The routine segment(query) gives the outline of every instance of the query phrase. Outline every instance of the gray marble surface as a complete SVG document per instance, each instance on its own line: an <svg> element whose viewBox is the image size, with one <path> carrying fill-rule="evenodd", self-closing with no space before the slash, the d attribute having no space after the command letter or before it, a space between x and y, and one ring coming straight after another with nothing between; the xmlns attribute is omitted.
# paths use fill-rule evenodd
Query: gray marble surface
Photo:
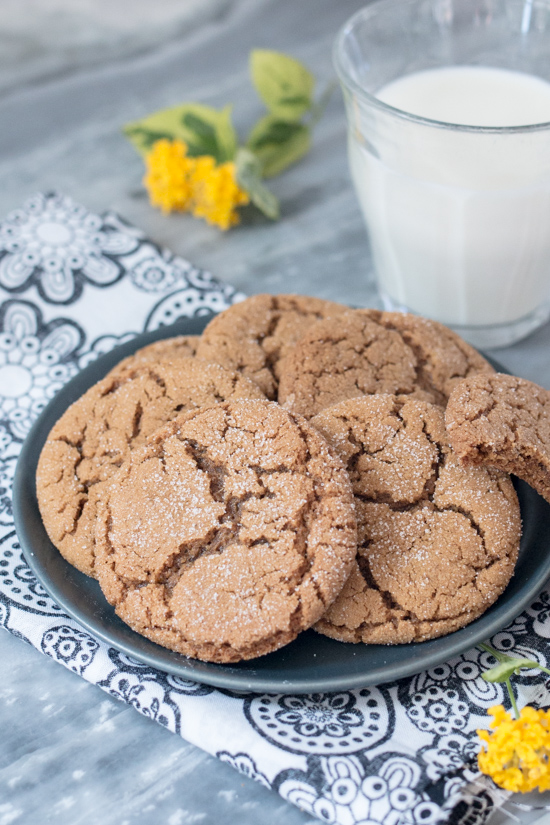
<svg viewBox="0 0 550 825"><path fill-rule="evenodd" d="M305 160L273 181L273 189L281 200L283 218L275 225L254 214L226 236L187 216L165 217L150 209L141 186L142 163L119 133L122 123L176 102L195 100L218 106L233 100L236 127L244 134L260 112L248 81L247 55L256 46L285 50L306 62L323 83L332 79L331 46L336 30L362 2L357 0L169 0L123 2L56 0L3 0L0 11L0 216L20 205L27 196L39 190L57 188L94 210L115 209L154 238L247 293L291 291L310 293L359 305L377 305L367 240L348 174L345 147L345 122L341 96L335 93L316 131L313 151ZM0 825L45 823L89 825L175 825L228 822L298 825L312 820L276 796L117 701L3 631L0 635ZM506 368L550 388L550 326L517 345L494 354Z"/></svg>

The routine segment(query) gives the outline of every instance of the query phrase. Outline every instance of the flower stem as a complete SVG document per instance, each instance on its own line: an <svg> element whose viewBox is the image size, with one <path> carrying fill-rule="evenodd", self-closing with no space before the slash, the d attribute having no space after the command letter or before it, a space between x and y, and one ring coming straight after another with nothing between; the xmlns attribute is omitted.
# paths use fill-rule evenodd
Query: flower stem
<svg viewBox="0 0 550 825"><path fill-rule="evenodd" d="M520 716L515 697L512 687L511 683L510 678L506 678L505 682L508 692L514 713L516 720L520 719Z"/></svg>
<svg viewBox="0 0 550 825"><path fill-rule="evenodd" d="M501 653L485 643L478 643L478 647L482 649L486 652L490 654L499 661L506 658L506 654Z"/></svg>

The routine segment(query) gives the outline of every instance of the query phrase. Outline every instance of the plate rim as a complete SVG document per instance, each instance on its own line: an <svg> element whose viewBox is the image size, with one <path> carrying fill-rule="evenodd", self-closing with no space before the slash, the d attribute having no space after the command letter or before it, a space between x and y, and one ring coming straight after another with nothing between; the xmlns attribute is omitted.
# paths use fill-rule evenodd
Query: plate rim
<svg viewBox="0 0 550 825"><path fill-rule="evenodd" d="M253 672L255 659L245 661L237 665L212 663L189 658L160 646L125 625L124 632L131 637L129 642L102 628L82 611L47 574L44 560L37 553L26 525L25 505L37 507L34 471L30 477L28 468L36 465L41 448L59 413L51 413L66 396L75 400L95 381L87 382L88 376L100 370L106 372L123 358L149 343L176 335L199 334L213 314L192 318L180 318L175 324L139 334L96 359L81 370L60 389L34 422L22 445L17 461L13 484L13 512L15 527L25 560L45 590L63 611L85 628L91 635L149 667L202 684L237 692L297 694L351 690L374 685L383 685L434 667L464 652L490 637L513 621L539 592L550 575L550 553L540 565L537 576L520 584L520 590L506 607L502 605L495 611L506 592L477 619L459 630L427 642L436 643L431 651L421 650L422 643L397 646L410 652L403 662L392 662L376 666L370 674L363 672L318 678L314 673L309 677L276 680ZM62 565L95 585L104 599L97 582L76 570L58 554ZM131 646L132 634L152 652L144 652ZM505 369L493 359L487 359L503 373ZM117 622L121 621L105 599ZM38 440L37 454L30 453ZM350 653L359 648L349 643ZM163 655L167 661L158 662L158 655ZM34 499L28 502L28 493L34 494ZM58 553L53 544L47 539L52 549ZM73 401L68 399L65 410ZM283 648L269 655L277 655ZM339 645L346 643L329 640Z"/></svg>

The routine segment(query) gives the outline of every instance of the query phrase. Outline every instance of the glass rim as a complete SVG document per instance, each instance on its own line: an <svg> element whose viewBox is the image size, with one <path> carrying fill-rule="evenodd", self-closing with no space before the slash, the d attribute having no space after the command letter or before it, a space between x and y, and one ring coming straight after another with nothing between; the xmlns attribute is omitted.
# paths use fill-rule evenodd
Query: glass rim
<svg viewBox="0 0 550 825"><path fill-rule="evenodd" d="M414 122L420 125L435 128L473 133L502 134L516 134L537 132L550 129L550 121L532 124L516 126L479 126L455 123L424 117L390 105L382 101L362 87L351 75L346 69L342 57L345 52L345 41L359 20L374 16L381 7L394 7L402 9L405 4L410 6L416 4L422 0L374 0L356 12L341 27L334 42L333 51L333 63L341 85L354 93L361 99L372 107L399 120ZM547 7L550 12L550 0L533 0L536 5ZM450 64L448 65L472 66L478 64Z"/></svg>

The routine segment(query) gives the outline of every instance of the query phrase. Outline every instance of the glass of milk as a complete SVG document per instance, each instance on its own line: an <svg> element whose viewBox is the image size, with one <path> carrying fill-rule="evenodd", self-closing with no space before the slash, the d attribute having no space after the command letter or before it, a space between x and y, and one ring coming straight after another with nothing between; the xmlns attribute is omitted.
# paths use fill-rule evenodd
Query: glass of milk
<svg viewBox="0 0 550 825"><path fill-rule="evenodd" d="M335 64L342 84L347 110L351 174L367 226L380 293L386 308L411 311L446 323L479 348L505 346L525 337L550 317L550 0L377 0L354 15L341 30L335 45Z"/></svg>

